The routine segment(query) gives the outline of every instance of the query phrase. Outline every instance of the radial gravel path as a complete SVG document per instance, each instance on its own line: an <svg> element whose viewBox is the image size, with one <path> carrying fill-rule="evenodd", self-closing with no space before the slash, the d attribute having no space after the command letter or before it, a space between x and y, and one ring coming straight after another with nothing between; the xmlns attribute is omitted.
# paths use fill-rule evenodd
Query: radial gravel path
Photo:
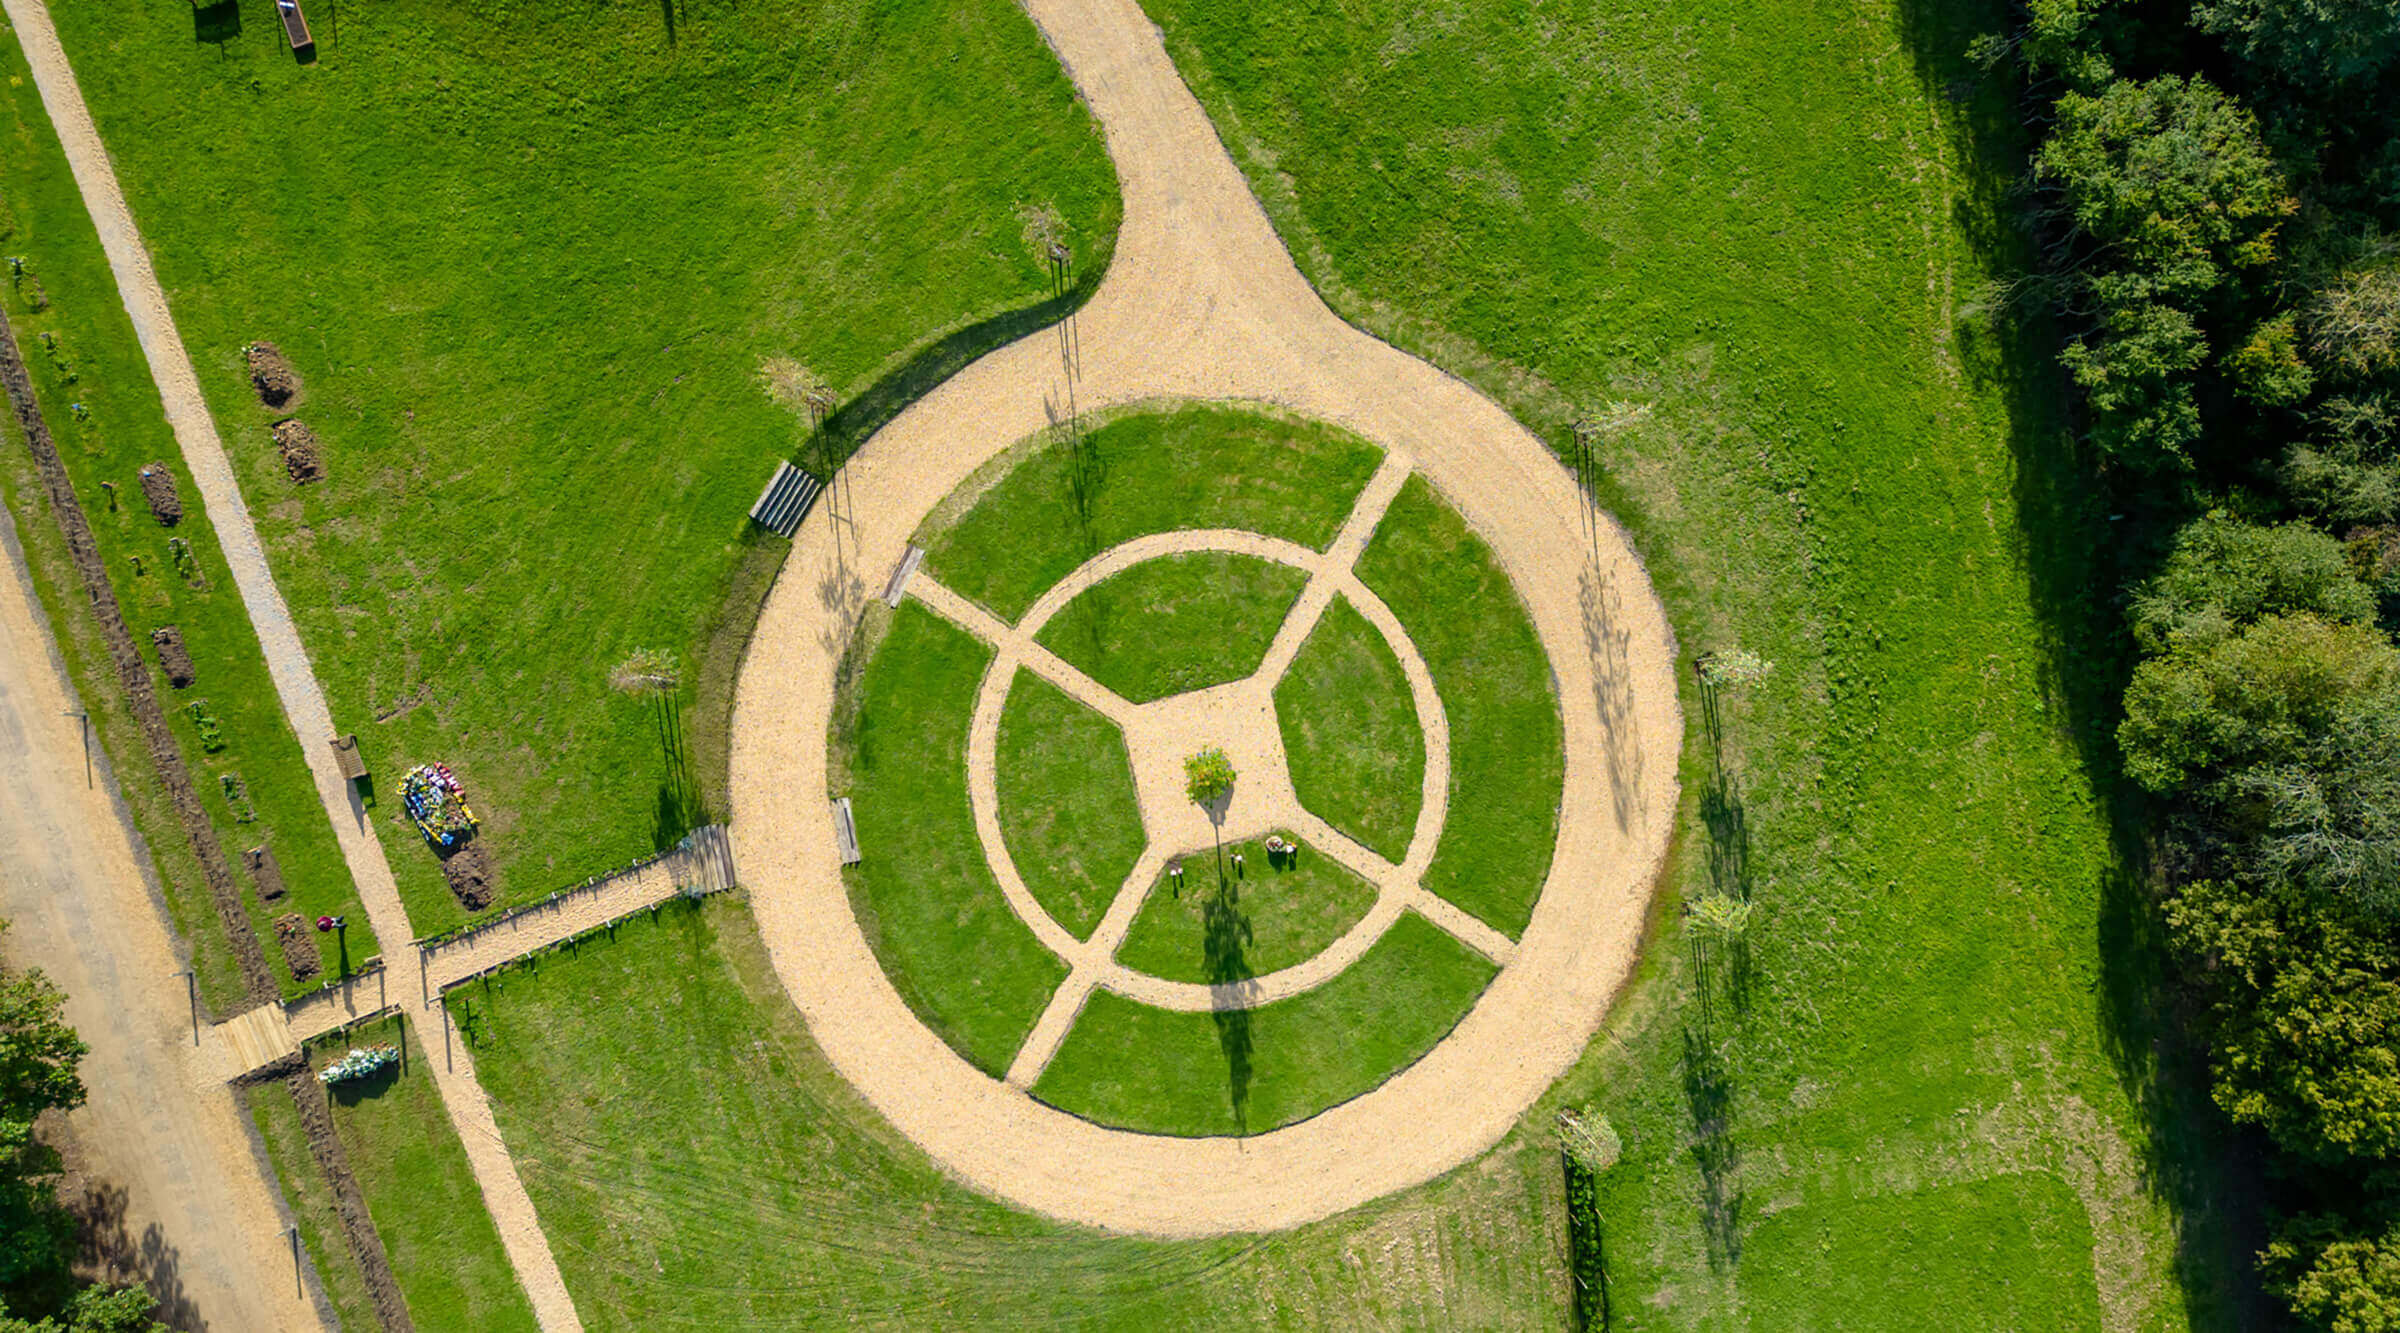
<svg viewBox="0 0 2400 1333"><path fill-rule="evenodd" d="M1304 281L1134 0L1028 0L1028 8L1101 123L1125 198L1113 267L1069 334L1043 333L987 355L894 419L847 464L837 500L805 524L763 612L736 695L732 821L739 867L777 971L830 1060L901 1131L973 1186L1052 1216L1124 1231L1176 1237L1286 1227L1323 1217L1441 1173L1490 1148L1585 1048L1632 961L1647 898L1672 826L1681 733L1671 632L1637 558L1615 523L1594 515L1543 444L1475 389L1344 324ZM1080 412L1156 398L1264 401L1356 431L1425 477L1492 547L1523 598L1556 673L1566 745L1563 803L1551 878L1508 963L1449 1039L1377 1090L1298 1124L1247 1139L1181 1139L1108 1129L1057 1111L966 1063L920 1023L882 971L851 911L836 860L825 760L838 661L871 588L881 588L922 518L977 467L1072 403Z"/></svg>
<svg viewBox="0 0 2400 1333"><path fill-rule="evenodd" d="M327 704L271 570L142 240L42 0L0 0L23 48L34 79L100 238L178 442L261 644L277 694L301 746L377 939L387 953L396 953L414 936L374 826L354 799L326 744L335 733ZM445 1059L428 1062L447 1113L461 1136L471 1167L516 1273L545 1331L580 1329L574 1308L462 1043L450 1029L445 1007L430 1002L425 1013L403 1005L413 1025L421 1018L438 1026ZM420 1032L420 1050L433 1048Z"/></svg>

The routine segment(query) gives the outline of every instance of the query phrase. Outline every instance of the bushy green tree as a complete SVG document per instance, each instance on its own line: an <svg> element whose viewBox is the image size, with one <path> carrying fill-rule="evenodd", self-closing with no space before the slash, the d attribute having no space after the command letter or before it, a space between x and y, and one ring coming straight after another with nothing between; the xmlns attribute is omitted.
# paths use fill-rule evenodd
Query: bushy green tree
<svg viewBox="0 0 2400 1333"><path fill-rule="evenodd" d="M2156 793L2209 785L2237 768L2308 762L2317 743L2349 714L2389 710L2400 675L2400 655L2376 626L2335 623L2309 614L2273 615L2212 643L2152 658L2137 668L2125 695L2125 718L2117 733L2129 776Z"/></svg>
<svg viewBox="0 0 2400 1333"><path fill-rule="evenodd" d="M2260 1259L2267 1290L2285 1301L2300 1327L2334 1333L2400 1333L2400 1228L2354 1225L2340 1218L2315 1214L2286 1222Z"/></svg>
<svg viewBox="0 0 2400 1333"><path fill-rule="evenodd" d="M35 1120L46 1111L78 1107L85 1097L75 1066L88 1049L63 1019L63 994L38 970L0 971L0 1292L22 1290L64 1270L73 1221L58 1205L51 1190L60 1167L57 1152L34 1137Z"/></svg>
<svg viewBox="0 0 2400 1333"><path fill-rule="evenodd" d="M2313 409L2311 435L2288 453L2282 475L2295 500L2323 520L2336 523L2388 523L2400 518L2400 405L2385 393L2335 395L2323 400Z"/></svg>
<svg viewBox="0 0 2400 1333"><path fill-rule="evenodd" d="M167 1327L152 1320L157 1301L140 1287L89 1286L76 1291L60 1316L33 1321L10 1316L0 1304L0 1333L167 1333Z"/></svg>
<svg viewBox="0 0 2400 1333"><path fill-rule="evenodd" d="M2272 67L2294 81L2355 79L2374 73L2400 57L2400 7L2389 0L2198 0L2193 9L2194 21L2202 30L2224 36L2229 47L2249 59Z"/></svg>
<svg viewBox="0 0 2400 1333"><path fill-rule="evenodd" d="M2137 643L2150 654L2207 647L2266 616L2305 612L2335 622L2362 622L2374 618L2376 598L2358 576L2349 552L2334 538L2302 522L2267 527L2244 522L2219 511L2184 526L2160 572L2135 592L2129 621Z"/></svg>
<svg viewBox="0 0 2400 1333"><path fill-rule="evenodd" d="M2285 311L2259 324L2248 340L2224 357L2224 368L2237 394L2266 407L2286 407L2302 402L2314 387L2317 375L2302 354L2297 312Z"/></svg>

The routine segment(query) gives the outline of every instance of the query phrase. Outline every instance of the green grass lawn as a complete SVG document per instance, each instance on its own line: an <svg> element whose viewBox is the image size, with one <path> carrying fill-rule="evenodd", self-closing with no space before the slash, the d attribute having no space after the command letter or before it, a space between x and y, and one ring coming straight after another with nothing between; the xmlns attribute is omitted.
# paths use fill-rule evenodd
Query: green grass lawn
<svg viewBox="0 0 2400 1333"><path fill-rule="evenodd" d="M44 413L103 557L119 603L233 872L272 971L288 994L312 988L341 962L326 936L317 980L296 981L271 930L277 913L348 915L353 965L376 953L375 941L213 532L181 458L104 255L15 42L0 55L10 82L0 92L8 132L0 142L0 251L24 260L26 276L2 294ZM204 998L221 1012L244 998L233 955L186 834L160 788L34 466L10 418L0 492L14 515L43 602L100 744L110 755L136 822L156 858L170 916L191 947ZM140 494L137 471L153 462L165 462L176 477L184 517L170 530L153 520ZM195 665L195 683L181 692L169 687L148 635L166 624L179 627ZM289 893L270 910L242 870L241 851L263 843L273 850ZM198 701L214 722L221 748L207 750L187 706ZM239 809L223 798L219 774L238 774L248 805ZM189 568L180 566L169 543L188 544ZM118 488L114 509L103 482Z"/></svg>
<svg viewBox="0 0 2400 1333"><path fill-rule="evenodd" d="M423 1060L431 1057L408 1041L400 1019L392 1018L357 1029L346 1039L311 1047L311 1066L321 1069L352 1048L388 1044L402 1048L403 1064L368 1078L328 1088L336 1127L414 1321L427 1329L532 1330L537 1327L529 1303L519 1286L463 1150L451 1126Z"/></svg>
<svg viewBox="0 0 2400 1333"><path fill-rule="evenodd" d="M740 902L679 903L463 992L478 1017L476 1064L586 1327L598 1330L758 1329L813 1323L921 1327L980 1325L1121 1330L1421 1326L1433 1315L1454 1327L1558 1326L1566 1291L1552 1250L1514 1244L1519 1232L1552 1232L1558 1203L1556 1152L1505 1151L1425 1187L1306 1229L1177 1243L1120 1237L1031 1217L969 1191L899 1137L827 1066L774 975Z"/></svg>
<svg viewBox="0 0 2400 1333"><path fill-rule="evenodd" d="M1036 637L1038 642L1125 699L1140 704L1254 675L1308 578L1302 570L1252 557L1221 552L1192 552L1145 561L1097 583L1070 600Z"/></svg>
<svg viewBox="0 0 2400 1333"><path fill-rule="evenodd" d="M1223 893L1213 849L1184 857L1185 878L1180 890L1162 872L1115 957L1127 967L1171 980L1207 983L1264 975L1313 957L1351 927L1375 904L1375 888L1321 855L1307 852L1281 868L1270 863L1263 839L1227 844ZM1238 944L1242 974L1225 973ZM1233 871L1231 856L1244 858L1240 872Z"/></svg>
<svg viewBox="0 0 2400 1333"><path fill-rule="evenodd" d="M283 1196L298 1227L305 1256L343 1327L364 1330L380 1327L371 1295L347 1241L331 1188L317 1166L289 1090L278 1082L243 1088L241 1092Z"/></svg>
<svg viewBox="0 0 2400 1333"><path fill-rule="evenodd" d="M1962 57L1970 37L2002 25L1996 5L1576 2L1541 11L1481 0L1431 13L1398 0L1296 8L1156 0L1148 8L1311 279L1344 316L1473 380L1562 446L1578 416L1621 421L1600 444L1601 502L1631 527L1686 655L1738 644L1777 663L1765 686L1726 698L1713 736L1691 692L1680 840L1640 974L1591 1052L1519 1132L1537 1142L1555 1105L1592 1102L1625 1132L1626 1162L1602 1179L1615 1327L1924 1327L1929 1303L1846 1312L1774 1219L1840 1218L1855 1201L2032 1174L2058 1181L2088 1219L2102 1318L2110 1327L2243 1327L2241 1202L2216 1173L2238 1151L2161 1067L2138 878L2111 844L2110 663L2088 649L2087 627L2113 620L2113 575L2093 564L2108 517L2080 490L2049 341L1997 336L1975 309L1985 278L2015 268L2011 153L1978 156L1980 131L2011 132L2015 103ZM1720 966L1707 1004L1674 904L1714 885L1754 901L1747 970ZM2053 1190L2012 1186L1975 1204L2029 1264L2076 1243ZM1494 1222L1490 1248L1552 1248L1555 1230ZM1973 1302L1991 1285L1964 1266L1923 1272ZM2044 1294L2030 1308L2071 1323L2076 1306ZM2062 1291L2085 1264L2023 1278ZM1870 1243L1840 1238L1840 1252L1891 1265Z"/></svg>
<svg viewBox="0 0 2400 1333"><path fill-rule="evenodd" d="M1092 556L1135 537L1186 528L1232 528L1283 538L1320 550L1329 545L1381 458L1381 450L1337 428L1256 408L1191 405L1104 418L1084 430L1085 502L1078 504L1075 451L1063 442L1040 436L996 458L926 521L917 538L927 549L927 567L955 590L1014 623L1044 591Z"/></svg>
<svg viewBox="0 0 2400 1333"><path fill-rule="evenodd" d="M2093 1231L2075 1194L2053 1176L2027 1172L1909 1193L1860 1197L1776 1212L1760 1220L1745 1250L1745 1268L1755 1276L1744 1297L1753 1330L1838 1330L1861 1326L1963 1330L2099 1330L2101 1322L2092 1263Z"/></svg>
<svg viewBox="0 0 2400 1333"><path fill-rule="evenodd" d="M1424 740L1404 674L1388 643L1345 599L1333 600L1273 693L1293 788L1305 807L1354 839L1396 863L1404 858L1422 807Z"/></svg>
<svg viewBox="0 0 2400 1333"><path fill-rule="evenodd" d="M1012 684L1002 714L996 762L1000 825L1019 876L1052 917L1079 939L1088 937L1120 890L1147 843L1124 739L1114 725L1040 678L1021 670Z"/></svg>
<svg viewBox="0 0 2400 1333"><path fill-rule="evenodd" d="M857 650L872 652L837 724L837 794L850 796L864 860L843 871L852 905L887 974L920 1017L964 1056L988 1072L1002 1074L1067 970L1013 913L994 879L975 830L966 787L965 748L977 689L991 655L987 646L911 601L863 631Z"/></svg>
<svg viewBox="0 0 2400 1333"><path fill-rule="evenodd" d="M707 791L720 788L731 673L783 544L753 536L744 515L776 460L798 450L806 418L771 391L802 366L838 390L833 432L849 442L971 351L1060 315L1034 219L1050 209L1087 280L1104 270L1119 208L1098 135L1030 21L1002 0L741 0L482 6L402 0L314 13L320 58L296 66L270 9L60 6L55 19L150 250L339 727L356 730L387 795L411 763L449 761L484 817L504 906L645 856L681 830L660 826L658 792L676 781L643 701L611 694L608 671L637 647L674 652L695 703L692 759ZM255 338L279 343L304 380L294 411L322 440L327 480L297 489L283 475L239 354ZM423 846L387 836L414 926L427 933L464 919Z"/></svg>
<svg viewBox="0 0 2400 1333"><path fill-rule="evenodd" d="M1522 605L1490 550L1420 477L1411 477L1387 513L1357 565L1360 579L1387 603L1426 661L1448 721L1451 765L1447 817L1423 886L1513 937L1523 929L1548 873L1557 827L1563 741L1551 669Z"/></svg>
<svg viewBox="0 0 2400 1333"><path fill-rule="evenodd" d="M1256 1009L1211 1013L1169 1012L1096 990L1033 1091L1054 1106L1099 1122L1147 1132L1191 1136L1260 1133L1303 1119L1369 1091L1425 1054L1462 1018L1495 973L1493 965L1421 918L1405 913L1364 958L1323 986Z"/></svg>

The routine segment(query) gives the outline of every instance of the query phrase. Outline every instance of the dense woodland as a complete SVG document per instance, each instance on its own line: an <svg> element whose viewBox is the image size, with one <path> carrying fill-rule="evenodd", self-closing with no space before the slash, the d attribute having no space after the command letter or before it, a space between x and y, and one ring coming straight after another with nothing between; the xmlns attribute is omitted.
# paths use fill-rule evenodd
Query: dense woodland
<svg viewBox="0 0 2400 1333"><path fill-rule="evenodd" d="M2135 521L2110 527L2136 577L2124 600L2135 657L2116 734L2126 780L2139 789L2175 977L2222 1112L2271 1139L2261 1282L2304 1325L2353 1332L2400 1329L2400 646L2400 172L2400 5L2390 0L2029 0L2014 31L1979 39L1971 54L2020 84L2030 152L2025 217L2039 264L2008 293L2019 314L2058 325L2061 368L2080 392L2079 426L2110 502Z"/></svg>

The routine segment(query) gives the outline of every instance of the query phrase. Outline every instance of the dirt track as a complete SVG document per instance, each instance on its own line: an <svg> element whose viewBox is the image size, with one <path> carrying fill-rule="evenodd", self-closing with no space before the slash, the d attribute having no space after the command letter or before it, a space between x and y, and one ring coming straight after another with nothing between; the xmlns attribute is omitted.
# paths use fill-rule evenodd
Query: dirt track
<svg viewBox="0 0 2400 1333"><path fill-rule="evenodd" d="M1111 272L1070 333L1041 334L987 355L893 420L848 463L838 508L811 517L764 609L737 694L733 760L734 837L742 875L778 972L834 1064L903 1132L976 1187L1054 1216L1120 1230L1179 1236L1298 1225L1428 1178L1486 1151L1584 1049L1629 966L1676 807L1680 735L1672 636L1640 564L1614 522L1589 513L1572 481L1541 443L1473 388L1342 323L1302 279L1134 0L1031 0L1028 6L1100 121L1125 194L1125 215ZM1305 1122L1246 1140L1180 1140L1108 1130L1050 1109L966 1064L920 1024L882 972L851 914L837 868L826 792L826 743L838 658L869 590L881 586L921 518L989 456L1046 426L1046 407L1099 408L1158 397L1263 401L1349 427L1424 474L1493 547L1524 598L1556 671L1568 744L1564 798L1553 875L1507 967L1447 1042L1377 1091Z"/></svg>
<svg viewBox="0 0 2400 1333"><path fill-rule="evenodd" d="M196 1065L188 994L169 925L148 885L101 756L95 751L95 782L87 788L80 722L65 713L79 706L53 654L46 625L27 586L12 530L0 534L0 813L0 915L12 923L1 940L12 966L38 965L67 992L66 1016L93 1048L82 1069L92 1099L66 1119L77 1189L92 1198L112 1268L147 1281L180 1327L230 1330L319 1328L317 1309L297 1292L282 1219L233 1092Z"/></svg>

